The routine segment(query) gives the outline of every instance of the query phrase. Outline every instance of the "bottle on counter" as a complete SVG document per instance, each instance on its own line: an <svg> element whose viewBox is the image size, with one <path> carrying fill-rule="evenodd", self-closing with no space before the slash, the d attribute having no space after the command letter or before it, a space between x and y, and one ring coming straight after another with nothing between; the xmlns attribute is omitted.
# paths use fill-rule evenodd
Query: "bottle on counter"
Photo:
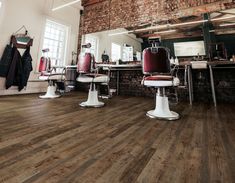
<svg viewBox="0 0 235 183"><path fill-rule="evenodd" d="M176 57L175 61L175 65L179 65L179 61L177 57Z"/></svg>
<svg viewBox="0 0 235 183"><path fill-rule="evenodd" d="M170 62L172 65L175 64L175 61L173 57L171 57Z"/></svg>

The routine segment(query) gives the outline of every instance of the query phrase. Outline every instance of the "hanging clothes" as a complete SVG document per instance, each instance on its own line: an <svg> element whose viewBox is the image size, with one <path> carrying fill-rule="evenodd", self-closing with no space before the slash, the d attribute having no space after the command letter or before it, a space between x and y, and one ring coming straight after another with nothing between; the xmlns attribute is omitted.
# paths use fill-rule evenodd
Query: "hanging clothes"
<svg viewBox="0 0 235 183"><path fill-rule="evenodd" d="M6 81L5 85L7 89L14 85L14 86L18 86L18 90L21 91L25 86L26 88L29 77L31 71L33 70L32 65L32 58L30 54L30 48L33 44L33 39L28 35L28 31L24 25L19 29L11 36L10 40L10 44L6 46L2 57L0 61L0 77L5 77ZM26 49L22 57L18 49ZM18 32L24 29L26 33L22 34Z"/></svg>
<svg viewBox="0 0 235 183"><path fill-rule="evenodd" d="M6 79L6 89L7 89L14 85L18 86L19 83L17 82L19 81L21 76L20 75L20 70L22 70L22 64L20 52L18 51L16 47L13 47L13 58L11 62L10 66Z"/></svg>
<svg viewBox="0 0 235 183"><path fill-rule="evenodd" d="M32 65L32 58L30 54L30 47L27 48L24 53L23 56L21 56L19 50L15 47L13 47L12 52L13 52L13 56L12 60L10 64L9 70L6 77L6 89L10 88L12 86L18 86L18 90L20 91L25 87L27 86L28 79L31 71L33 70Z"/></svg>
<svg viewBox="0 0 235 183"><path fill-rule="evenodd" d="M32 58L30 54L30 47L28 47L24 53L22 57L22 62L23 72L22 83L25 88L27 85L28 80L30 75L30 72L33 71L32 62Z"/></svg>
<svg viewBox="0 0 235 183"><path fill-rule="evenodd" d="M11 62L13 58L13 49L11 45L7 45L4 50L3 54L0 61L0 77L6 77L10 67Z"/></svg>

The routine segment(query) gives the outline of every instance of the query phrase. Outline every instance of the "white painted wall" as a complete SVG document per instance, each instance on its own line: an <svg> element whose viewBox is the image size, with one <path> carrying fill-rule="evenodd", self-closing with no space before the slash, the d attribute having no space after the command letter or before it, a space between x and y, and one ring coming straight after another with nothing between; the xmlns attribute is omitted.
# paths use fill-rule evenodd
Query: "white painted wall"
<svg viewBox="0 0 235 183"><path fill-rule="evenodd" d="M12 34L24 24L28 30L31 37L34 37L34 41L33 45L31 49L31 54L33 58L33 66L34 70L30 76L30 80L34 80L38 78L39 74L37 73L38 61L41 55L42 40L43 36L46 19L50 19L62 24L69 26L70 30L69 34L68 47L66 57L66 61L68 65L71 61L71 55L72 51L76 52L77 48L78 33L79 29L79 24L80 16L79 9L71 6L52 12L51 9L59 4L64 3L64 0L55 0L55 4L53 4L53 0L0 0L2 2L2 6L0 9L0 58L6 45L9 41ZM5 85L5 78L0 78L0 95L11 94L29 93L45 91L46 83L38 82L29 82L28 85L27 90L19 93L15 86L8 90L5 90L4 83Z"/></svg>
<svg viewBox="0 0 235 183"><path fill-rule="evenodd" d="M111 44L114 43L121 45L123 47L124 44L127 44L133 46L135 52L136 51L142 52L141 43L143 42L142 39L138 39L134 34L125 34L110 36L108 35L114 33L126 31L125 29L115 29L117 30L112 30L88 34L84 36L89 36L89 35L97 37L99 41L98 44L98 52L97 56L96 61L101 61L101 56L104 51L105 50L108 54L110 57L111 60ZM83 41L85 40L83 37Z"/></svg>

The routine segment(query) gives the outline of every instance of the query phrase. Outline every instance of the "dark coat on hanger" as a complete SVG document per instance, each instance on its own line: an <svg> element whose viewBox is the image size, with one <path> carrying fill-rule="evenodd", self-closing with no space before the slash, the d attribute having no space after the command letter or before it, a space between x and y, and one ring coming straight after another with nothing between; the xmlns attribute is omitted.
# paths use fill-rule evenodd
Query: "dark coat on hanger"
<svg viewBox="0 0 235 183"><path fill-rule="evenodd" d="M4 50L3 54L0 61L0 77L6 77L9 70L10 65L13 58L13 50L12 46L8 45L7 45Z"/></svg>
<svg viewBox="0 0 235 183"><path fill-rule="evenodd" d="M33 69L32 64L32 58L30 54L30 47L28 47L24 53L22 57L22 61L23 73L22 83L25 88L27 85L28 80L30 75L30 73Z"/></svg>
<svg viewBox="0 0 235 183"><path fill-rule="evenodd" d="M16 47L13 47L13 55L14 55L12 60L10 66L6 79L6 89L7 89L14 85L14 86L18 86L18 90L21 91L27 84L28 79L31 71L32 71L32 58L30 54L30 48L27 48L22 57L21 57L20 53Z"/></svg>
<svg viewBox="0 0 235 183"><path fill-rule="evenodd" d="M21 80L21 74L19 73L22 73L22 64L20 52L18 51L16 47L13 47L13 58L11 62L10 66L6 79L6 89L7 89L14 85L18 85L16 86L23 85L18 82L19 81ZM22 87L19 87L19 91L20 89Z"/></svg>

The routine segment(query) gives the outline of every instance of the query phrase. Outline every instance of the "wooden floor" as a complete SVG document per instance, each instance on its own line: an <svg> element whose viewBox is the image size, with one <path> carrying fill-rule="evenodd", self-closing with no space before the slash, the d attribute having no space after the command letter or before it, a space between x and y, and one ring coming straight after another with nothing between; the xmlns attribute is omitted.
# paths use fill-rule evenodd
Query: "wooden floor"
<svg viewBox="0 0 235 183"><path fill-rule="evenodd" d="M186 103L180 103L172 108L181 114L181 119L173 122L162 121L146 117L144 112L153 108L154 102L151 98L117 97L107 101L105 108L89 109L80 108L78 104L86 98L86 93L72 93L61 98L50 100L38 99L38 95L30 95L7 97L0 97L0 182L25 183L35 182L46 183L52 183L56 182L63 183L74 183L78 182L85 183L130 183L134 182L143 183L155 183L159 182L176 183L192 183L197 182L230 183L235 182L235 105L219 105L217 109L208 104L195 104L192 108Z"/></svg>

